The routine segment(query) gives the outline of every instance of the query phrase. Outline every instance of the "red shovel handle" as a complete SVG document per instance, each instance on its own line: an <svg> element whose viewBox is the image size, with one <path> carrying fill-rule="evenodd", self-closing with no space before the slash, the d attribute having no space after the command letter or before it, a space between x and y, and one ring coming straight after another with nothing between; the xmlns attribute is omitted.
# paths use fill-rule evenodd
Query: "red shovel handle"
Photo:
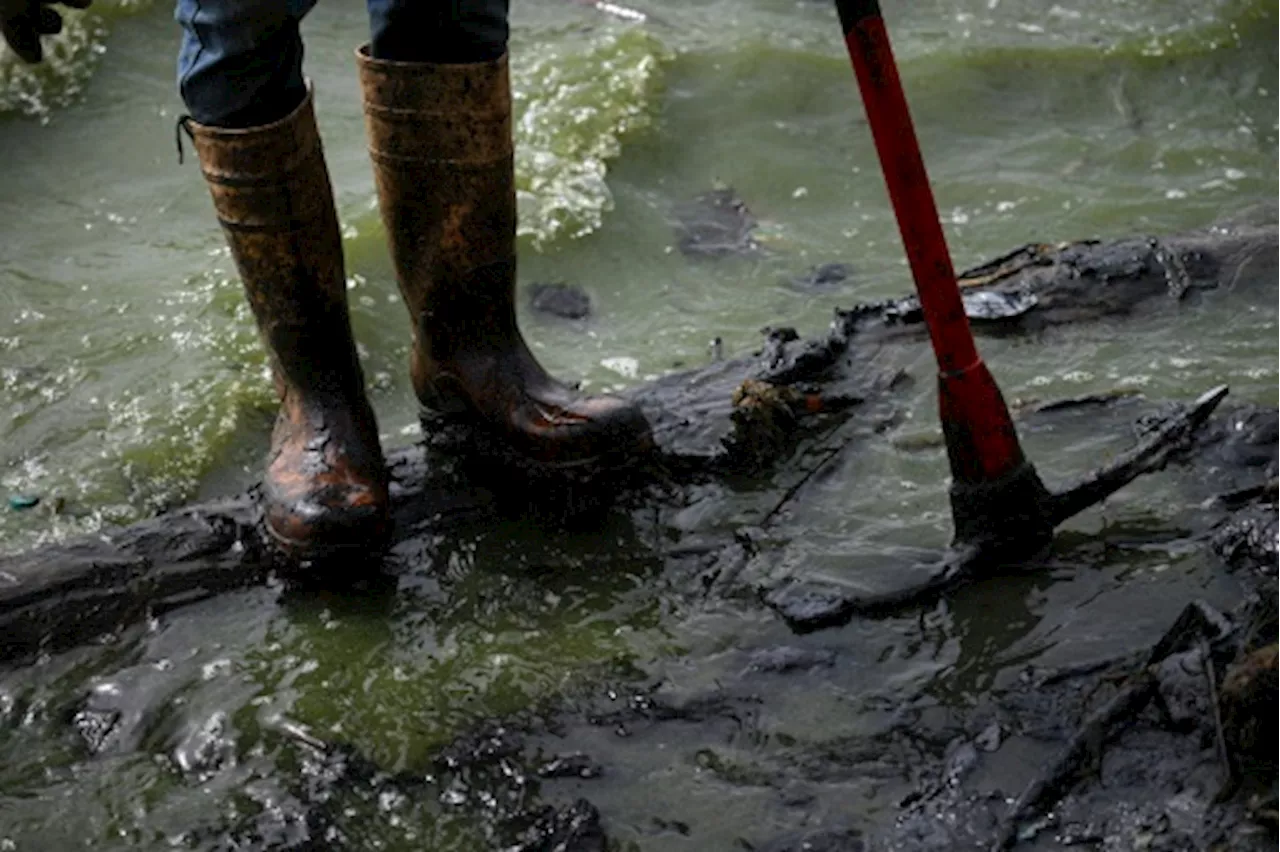
<svg viewBox="0 0 1280 852"><path fill-rule="evenodd" d="M875 143L941 373L960 372L979 359L956 283L954 270L878 3L873 0L837 0L836 4Z"/></svg>
<svg viewBox="0 0 1280 852"><path fill-rule="evenodd" d="M941 418L954 478L959 482L993 482L1004 477L1025 463L1017 437L1000 391L979 357L964 309L956 278L879 5L875 0L835 0L842 27L939 368Z"/></svg>

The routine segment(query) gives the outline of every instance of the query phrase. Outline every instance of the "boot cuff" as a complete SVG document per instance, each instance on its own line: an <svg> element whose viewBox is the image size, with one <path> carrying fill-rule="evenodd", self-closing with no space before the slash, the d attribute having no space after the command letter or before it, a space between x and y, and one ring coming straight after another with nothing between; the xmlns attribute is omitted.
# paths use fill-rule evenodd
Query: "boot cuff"
<svg viewBox="0 0 1280 852"><path fill-rule="evenodd" d="M285 117L268 124L247 128L223 128L201 124L190 118L184 120L183 125L189 134L206 178L219 182L260 178L288 173L309 157L321 143L314 115L314 95L312 82L308 80L306 94L301 103Z"/></svg>
<svg viewBox="0 0 1280 852"><path fill-rule="evenodd" d="M373 58L367 43L355 50L366 100L402 109L439 112L459 108L476 115L500 115L510 111L507 54L487 62L446 64L394 61Z"/></svg>
<svg viewBox="0 0 1280 852"><path fill-rule="evenodd" d="M366 44L356 51L372 155L383 160L489 162L511 156L511 98L506 54L493 61L462 64L420 63L373 59Z"/></svg>

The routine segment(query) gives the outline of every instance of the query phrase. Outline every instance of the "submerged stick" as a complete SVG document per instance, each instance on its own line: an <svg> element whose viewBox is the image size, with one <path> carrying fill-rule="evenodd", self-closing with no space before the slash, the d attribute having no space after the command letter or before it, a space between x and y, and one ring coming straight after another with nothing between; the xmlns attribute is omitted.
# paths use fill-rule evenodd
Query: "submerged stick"
<svg viewBox="0 0 1280 852"><path fill-rule="evenodd" d="M1005 823L991 848L992 852L1005 852L1020 842L1022 824L1068 792L1086 759L1099 756L1102 745L1109 737L1113 726L1144 709L1156 692L1157 682L1154 676L1145 670L1126 685L1102 707L1089 716L1066 746L1044 770L1037 775L1015 802Z"/></svg>
<svg viewBox="0 0 1280 852"><path fill-rule="evenodd" d="M1136 446L1065 492L1047 495L1049 513L1056 525L1108 497L1143 474L1155 472L1166 466L1174 453L1185 448L1187 442L1207 421L1210 415L1227 395L1227 386L1219 386L1203 394L1189 408L1170 417ZM992 567L1010 557L1009 538L994 529L984 540L953 547L936 572L921 584L888 593L850 598L850 613L873 613L889 611L923 603L941 593L989 575Z"/></svg>
<svg viewBox="0 0 1280 852"><path fill-rule="evenodd" d="M1204 393L1186 410L1170 418L1137 445L1100 470L1094 472L1066 490L1052 495L1050 506L1050 515L1055 526L1093 505L1102 501L1141 475L1160 470L1167 464L1174 453L1184 448L1187 440L1202 426L1228 393L1228 386L1220 385Z"/></svg>
<svg viewBox="0 0 1280 852"><path fill-rule="evenodd" d="M795 632L804 633L848 623L855 615L880 616L931 603L944 593L996 573L1001 566L1033 557L1040 543L996 524L987 526L979 539L958 537L941 561L924 567L928 577L922 581L886 592L861 593L833 583L797 580L769 590L763 595L763 603L779 614ZM1202 395L1191 406L1171 416L1131 450L1061 494L1041 493L1039 513L1055 518L1055 525L1107 497L1140 475L1162 469L1202 426L1228 393L1222 385ZM1198 628L1204 633L1214 626L1219 634L1223 628L1208 614L1195 609ZM1158 646L1152 658L1167 656L1171 651ZM794 494L789 491L783 503Z"/></svg>
<svg viewBox="0 0 1280 852"><path fill-rule="evenodd" d="M1114 727L1144 710L1149 703L1159 697L1158 681L1154 673L1155 665L1195 644L1202 647L1209 678L1214 678L1208 641L1222 638L1232 627L1225 617L1202 601L1194 601L1185 607L1173 624L1152 647L1139 671L1105 704L1087 717L1065 747L1028 785L1013 805L991 848L991 852L1006 852L1023 839L1021 826L1067 794L1077 778L1086 759L1099 759L1102 746L1113 734ZM1211 683L1210 694L1215 711L1217 707L1216 684ZM1215 719L1219 732L1222 725Z"/></svg>
<svg viewBox="0 0 1280 852"><path fill-rule="evenodd" d="M759 526L763 528L768 526L808 483L829 466L849 445L855 437L851 434L833 446L826 447L822 453L819 461L786 490L782 496L761 519Z"/></svg>
<svg viewBox="0 0 1280 852"><path fill-rule="evenodd" d="M1220 802L1232 795L1239 785L1239 776L1227 745L1227 739L1222 717L1216 670L1208 641L1201 639L1200 646L1204 669L1204 674L1215 738L1215 750L1219 761L1223 769L1225 780L1215 799Z"/></svg>

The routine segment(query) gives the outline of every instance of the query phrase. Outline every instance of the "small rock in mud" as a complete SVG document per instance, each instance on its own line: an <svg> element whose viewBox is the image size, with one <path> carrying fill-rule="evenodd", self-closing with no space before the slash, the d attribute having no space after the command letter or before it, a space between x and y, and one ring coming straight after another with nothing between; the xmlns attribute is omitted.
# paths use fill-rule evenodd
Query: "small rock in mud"
<svg viewBox="0 0 1280 852"><path fill-rule="evenodd" d="M126 753L137 748L147 734L157 726L167 710L165 695L176 688L166 680L163 671L150 664L140 664L123 669L109 678L97 679L88 690L82 702L69 720L91 753Z"/></svg>
<svg viewBox="0 0 1280 852"><path fill-rule="evenodd" d="M1225 421L1225 437L1222 453L1223 458L1237 467L1265 469L1271 476L1275 474L1277 444L1280 440L1280 420L1275 409L1258 408L1254 409L1246 408L1232 413Z"/></svg>
<svg viewBox="0 0 1280 852"><path fill-rule="evenodd" d="M586 754L578 752L569 754L557 756L539 766L536 771L537 775L542 778L596 778L602 774L602 769Z"/></svg>
<svg viewBox="0 0 1280 852"><path fill-rule="evenodd" d="M173 751L174 762L186 773L203 774L211 773L234 761L236 741L226 713L222 711L215 711L201 724L192 726Z"/></svg>
<svg viewBox="0 0 1280 852"><path fill-rule="evenodd" d="M73 726L84 742L90 753L96 754L103 750L121 715L119 711L113 710L98 710L86 708L77 712L74 716L72 722Z"/></svg>
<svg viewBox="0 0 1280 852"><path fill-rule="evenodd" d="M778 328L766 327L761 330L765 337L765 344L759 355L769 369L775 369L784 363L787 358L787 345L800 339L798 332L793 327L782 327Z"/></svg>
<svg viewBox="0 0 1280 852"><path fill-rule="evenodd" d="M677 223L677 244L681 252L689 256L720 257L736 254L752 254L760 250L760 244L751 236L758 223L744 202L731 187L712 190L678 206L675 212Z"/></svg>
<svg viewBox="0 0 1280 852"><path fill-rule="evenodd" d="M794 276L786 281L791 288L805 292L822 291L831 290L843 284L851 277L852 271L851 267L843 263L828 263L812 267L806 272L800 275Z"/></svg>
<svg viewBox="0 0 1280 852"><path fill-rule="evenodd" d="M494 765L505 759L515 759L523 749L523 740L517 733L502 725L484 725L459 737L442 750L436 760L442 770L455 771L465 766L474 773L476 767L486 767Z"/></svg>
<svg viewBox="0 0 1280 852"><path fill-rule="evenodd" d="M781 327L766 327L761 330L766 339L766 344L781 345L799 340L800 336L797 330L793 327L787 326Z"/></svg>
<svg viewBox="0 0 1280 852"><path fill-rule="evenodd" d="M1280 538L1276 506L1251 506L1238 512L1214 530L1210 540L1210 546L1227 565L1234 569L1254 569L1265 575L1274 576L1277 568L1277 549Z"/></svg>
<svg viewBox="0 0 1280 852"><path fill-rule="evenodd" d="M1204 718L1208 708L1205 692L1205 681L1204 658L1200 650L1196 648L1170 657L1157 666L1156 673L1162 698L1173 722L1193 728L1200 719Z"/></svg>
<svg viewBox="0 0 1280 852"><path fill-rule="evenodd" d="M773 590L765 596L764 603L778 613L793 631L801 634L818 630L827 627L840 626L848 621L853 611L852 603L842 590L832 585L807 582L794 582Z"/></svg>
<svg viewBox="0 0 1280 852"><path fill-rule="evenodd" d="M1022 316L1038 305L1038 298L1029 291L996 291L980 290L962 294L962 301L966 315L972 322L999 322L1013 319Z"/></svg>
<svg viewBox="0 0 1280 852"><path fill-rule="evenodd" d="M513 852L606 852L607 839L602 827L598 810L587 799L578 799L572 805L559 809L548 807L533 825L520 834L516 844L508 848Z"/></svg>
<svg viewBox="0 0 1280 852"><path fill-rule="evenodd" d="M842 830L820 830L778 837L756 848L756 852L864 852L867 848L861 832L851 829Z"/></svg>
<svg viewBox="0 0 1280 852"><path fill-rule="evenodd" d="M819 668L829 668L835 663L836 651L824 648L812 649L793 646L780 646L760 649L751 654L747 667L750 672L782 673Z"/></svg>
<svg viewBox="0 0 1280 852"><path fill-rule="evenodd" d="M992 722L977 735L974 740L974 745L981 751L990 753L998 750L1003 740L1003 731L999 722Z"/></svg>
<svg viewBox="0 0 1280 852"><path fill-rule="evenodd" d="M537 312L567 319L584 319L591 313L590 299L587 293L578 286L562 283L535 283L530 286L531 306Z"/></svg>
<svg viewBox="0 0 1280 852"><path fill-rule="evenodd" d="M960 742L952 749L947 758L944 774L944 783L951 787L958 787L962 782L978 765L980 757L973 743Z"/></svg>

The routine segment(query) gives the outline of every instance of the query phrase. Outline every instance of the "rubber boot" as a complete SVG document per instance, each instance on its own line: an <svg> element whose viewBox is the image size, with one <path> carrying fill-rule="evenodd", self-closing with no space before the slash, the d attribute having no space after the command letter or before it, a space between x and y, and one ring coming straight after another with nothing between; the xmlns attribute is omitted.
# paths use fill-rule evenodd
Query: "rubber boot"
<svg viewBox="0 0 1280 852"><path fill-rule="evenodd" d="M633 456L652 447L650 427L639 409L613 396L583 396L550 377L531 354L519 330L515 310L516 220L510 90L506 57L474 64L426 64L372 59L366 46L357 51L369 144L382 215L399 286L413 319L412 381L419 400L428 410L470 414L496 432L520 455L551 466L576 465Z"/></svg>
<svg viewBox="0 0 1280 852"><path fill-rule="evenodd" d="M363 379L350 329L340 234L309 88L303 103L279 122L248 129L223 129L186 121L220 221L270 359L281 407L274 429L262 492L265 527L290 556L307 559L350 548L366 548L383 540L388 528L388 483L375 418L364 391Z"/></svg>

